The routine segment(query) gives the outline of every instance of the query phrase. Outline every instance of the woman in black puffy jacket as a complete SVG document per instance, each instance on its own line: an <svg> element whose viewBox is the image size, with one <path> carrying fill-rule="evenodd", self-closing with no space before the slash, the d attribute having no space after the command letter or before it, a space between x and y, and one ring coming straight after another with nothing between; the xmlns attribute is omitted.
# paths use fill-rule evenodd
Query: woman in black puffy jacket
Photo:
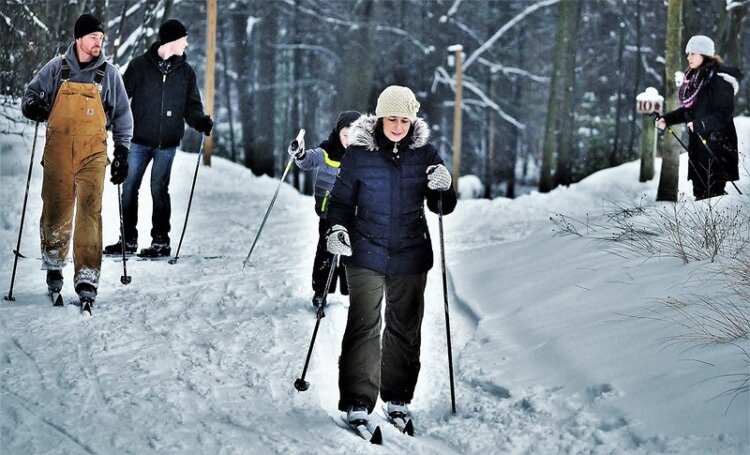
<svg viewBox="0 0 750 455"><path fill-rule="evenodd" d="M425 214L425 203L432 212L452 213L457 202L450 175L435 147L429 143L429 126L416 114L420 106L410 88L390 85L378 97L376 115L364 115L353 123L349 132L350 145L344 158L332 191L328 211L329 232L326 244L330 252L344 256L350 295L350 305L339 364L339 410L346 411L349 424L366 423L379 395L386 404L386 412L393 417L409 417L408 404L412 399L420 368L421 325L424 309L424 294L428 271L433 267L433 252ZM385 325L381 339L381 306L385 299Z"/></svg>
<svg viewBox="0 0 750 455"><path fill-rule="evenodd" d="M689 156L688 180L692 180L694 197L698 200L724 195L726 181L735 181L739 179L738 162L738 144L736 130L733 122L734 96L737 93L742 74L739 70L723 65L721 57L716 55L713 41L706 36L696 35L689 40L686 46L687 59L689 65L679 89L678 95L681 107L658 118L656 122L657 127L662 129L673 124L686 123L689 134L688 152Z"/></svg>

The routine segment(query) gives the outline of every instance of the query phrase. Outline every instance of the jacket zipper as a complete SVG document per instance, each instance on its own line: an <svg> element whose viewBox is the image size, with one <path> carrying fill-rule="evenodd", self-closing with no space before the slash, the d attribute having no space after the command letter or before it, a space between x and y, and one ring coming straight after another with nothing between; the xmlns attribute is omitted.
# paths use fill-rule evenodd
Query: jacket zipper
<svg viewBox="0 0 750 455"><path fill-rule="evenodd" d="M157 148L162 149L162 144L161 140L162 138L162 129L164 112L164 90L167 74L163 74L161 92L161 103L159 125L159 137L158 141L159 147Z"/></svg>

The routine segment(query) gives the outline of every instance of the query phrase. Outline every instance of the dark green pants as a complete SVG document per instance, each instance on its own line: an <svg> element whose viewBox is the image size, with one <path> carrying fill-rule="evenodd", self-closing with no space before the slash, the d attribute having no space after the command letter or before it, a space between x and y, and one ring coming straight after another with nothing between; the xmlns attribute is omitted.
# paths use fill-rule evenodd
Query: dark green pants
<svg viewBox="0 0 750 455"><path fill-rule="evenodd" d="M350 297L350 305L339 364L339 388L340 392L339 409L345 411L349 405L363 404L372 412L379 393L383 401L397 400L409 403L412 399L420 368L421 325L424 311L424 295L427 273L403 276L385 276L368 269L346 266ZM385 328L383 332L381 349L381 305L384 294L386 303L385 312Z"/></svg>

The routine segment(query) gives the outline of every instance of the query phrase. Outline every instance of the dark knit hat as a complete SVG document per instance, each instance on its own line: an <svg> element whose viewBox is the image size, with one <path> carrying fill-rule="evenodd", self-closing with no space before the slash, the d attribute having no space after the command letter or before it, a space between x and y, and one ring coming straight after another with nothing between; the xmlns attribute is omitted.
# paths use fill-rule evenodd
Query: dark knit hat
<svg viewBox="0 0 750 455"><path fill-rule="evenodd" d="M87 13L81 15L76 21L74 27L74 38L77 39L87 35L91 33L98 32L104 33L104 29L99 19L91 14Z"/></svg>
<svg viewBox="0 0 750 455"><path fill-rule="evenodd" d="M162 45L179 39L188 35L188 31L184 24L178 20L174 19L170 19L162 24L159 29L159 40Z"/></svg>
<svg viewBox="0 0 750 455"><path fill-rule="evenodd" d="M343 128L348 127L356 120L361 116L361 113L357 111L342 111L339 116L337 120L335 130L338 134Z"/></svg>

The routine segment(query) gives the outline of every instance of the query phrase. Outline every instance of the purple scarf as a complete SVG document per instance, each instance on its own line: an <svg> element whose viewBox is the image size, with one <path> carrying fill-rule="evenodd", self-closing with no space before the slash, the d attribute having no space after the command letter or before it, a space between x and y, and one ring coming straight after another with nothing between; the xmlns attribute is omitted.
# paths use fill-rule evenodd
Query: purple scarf
<svg viewBox="0 0 750 455"><path fill-rule="evenodd" d="M686 72L682 83L679 88L678 97L683 107L687 108L691 108L694 104L698 94L710 77L712 73L709 68L702 67L697 69L690 69Z"/></svg>

